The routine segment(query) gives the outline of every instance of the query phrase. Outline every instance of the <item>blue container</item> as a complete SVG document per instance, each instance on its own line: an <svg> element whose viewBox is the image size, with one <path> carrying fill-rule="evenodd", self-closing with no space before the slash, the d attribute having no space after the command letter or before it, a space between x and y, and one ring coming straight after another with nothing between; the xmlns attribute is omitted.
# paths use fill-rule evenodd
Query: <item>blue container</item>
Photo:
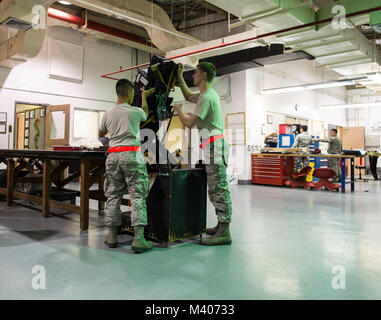
<svg viewBox="0 0 381 320"><path fill-rule="evenodd" d="M285 135L279 135L279 148L291 148L293 146L295 138L294 135L290 135L289 134Z"/></svg>

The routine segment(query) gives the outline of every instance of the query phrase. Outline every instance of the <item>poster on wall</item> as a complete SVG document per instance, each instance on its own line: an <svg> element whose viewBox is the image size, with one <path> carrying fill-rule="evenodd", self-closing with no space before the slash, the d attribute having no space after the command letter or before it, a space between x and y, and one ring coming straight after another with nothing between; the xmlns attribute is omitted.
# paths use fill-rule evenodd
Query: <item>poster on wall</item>
<svg viewBox="0 0 381 320"><path fill-rule="evenodd" d="M246 143L246 121L245 112L240 112L236 113L228 113L226 116L226 134L227 140L230 145L245 145Z"/></svg>
<svg viewBox="0 0 381 320"><path fill-rule="evenodd" d="M8 122L7 121L7 113L5 112L0 112L0 123Z"/></svg>
<svg viewBox="0 0 381 320"><path fill-rule="evenodd" d="M5 134L6 132L6 124L5 123L1 123L0 126L0 134Z"/></svg>
<svg viewBox="0 0 381 320"><path fill-rule="evenodd" d="M45 118L37 118L38 112L35 119L31 120L30 135L29 137L30 141L30 149L44 149L45 147Z"/></svg>

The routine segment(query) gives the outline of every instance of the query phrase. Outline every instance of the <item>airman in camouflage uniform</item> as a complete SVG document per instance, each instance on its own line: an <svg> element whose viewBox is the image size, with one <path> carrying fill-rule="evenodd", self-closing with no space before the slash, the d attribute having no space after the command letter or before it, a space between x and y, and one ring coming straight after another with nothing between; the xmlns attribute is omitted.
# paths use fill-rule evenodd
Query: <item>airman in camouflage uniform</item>
<svg viewBox="0 0 381 320"><path fill-rule="evenodd" d="M214 205L218 221L217 227L206 229L206 232L212 237L202 238L201 245L222 245L231 244L232 241L229 228L232 212L232 203L226 174L228 161L229 145L223 137L223 130L224 128L219 96L211 86L213 80L216 74L215 66L212 63L204 62L198 65L193 77L194 85L198 87L200 91L199 95L192 93L184 81L182 73L184 68L182 64L179 64L178 73L178 78L181 89L186 100L196 104L196 110L192 113L184 114L179 106L174 107L185 127L192 128L195 124L200 131L200 135L202 142L201 147L204 153L204 157L206 161L206 170L210 201Z"/></svg>
<svg viewBox="0 0 381 320"><path fill-rule="evenodd" d="M107 200L105 210L105 222L106 226L120 226L121 222L120 207L122 198L126 191L130 194L131 208L131 226L143 226L147 225L147 214L146 199L148 195L149 187L149 183L147 171L143 156L140 152L128 152L118 152L109 154L106 161L105 194Z"/></svg>
<svg viewBox="0 0 381 320"><path fill-rule="evenodd" d="M333 128L330 132L330 137L327 139L317 139L317 141L327 143L329 143L328 151L327 149L328 154L341 154L342 152L342 145L341 141L337 136L337 130ZM334 157L336 158L330 158L328 159L329 165L329 167L333 169L335 172L337 176L336 181L340 179L341 179L340 160L341 159Z"/></svg>
<svg viewBox="0 0 381 320"><path fill-rule="evenodd" d="M143 155L140 151L140 123L146 121L148 113L148 106L146 100L146 96L151 93L154 89L142 92L143 109L130 106L134 97L134 91L132 83L125 79L121 79L116 86L116 90L118 97L118 101L116 106L106 112L102 119L100 126L99 136L104 137L106 133L109 133L109 145L108 154L106 162L106 174L104 186L105 194L107 198L105 209L105 223L108 228L108 232L105 238L105 243L111 248L117 247L117 239L118 229L121 224L120 206L124 193L129 192L131 199L131 224L134 228L135 235L132 245L132 249L138 252L146 251L152 249L152 243L144 238L144 228L147 224L147 214L146 199L148 195L149 187L149 183L147 171Z"/></svg>
<svg viewBox="0 0 381 320"><path fill-rule="evenodd" d="M312 142L312 137L307 133L308 127L309 126L302 126L301 128L301 132L295 139L295 141L293 147L296 148L303 148L307 147L307 149ZM301 162L303 162L303 168L309 166L309 158L307 157L295 157L294 160L294 171L296 172L299 168Z"/></svg>
<svg viewBox="0 0 381 320"><path fill-rule="evenodd" d="M227 169L229 153L229 144L223 139L221 139L212 143L203 150L205 159L207 159L205 167L207 175L208 191L209 198L215 208L218 221L220 222L229 224L231 221L232 209L232 205L227 176Z"/></svg>

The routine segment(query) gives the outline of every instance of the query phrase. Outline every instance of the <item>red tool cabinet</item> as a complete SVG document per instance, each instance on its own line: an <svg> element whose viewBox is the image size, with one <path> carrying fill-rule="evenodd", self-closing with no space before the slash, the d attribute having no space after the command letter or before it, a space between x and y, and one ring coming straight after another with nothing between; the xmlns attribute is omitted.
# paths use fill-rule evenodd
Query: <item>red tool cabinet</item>
<svg viewBox="0 0 381 320"><path fill-rule="evenodd" d="M262 184L283 186L286 179L293 172L294 168L294 158L292 157L275 156L259 154L252 154L252 184Z"/></svg>

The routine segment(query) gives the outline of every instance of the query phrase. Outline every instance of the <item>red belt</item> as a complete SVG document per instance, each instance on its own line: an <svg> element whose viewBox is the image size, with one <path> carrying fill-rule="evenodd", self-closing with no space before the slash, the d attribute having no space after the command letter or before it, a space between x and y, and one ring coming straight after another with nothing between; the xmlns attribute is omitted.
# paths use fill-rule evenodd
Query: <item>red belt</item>
<svg viewBox="0 0 381 320"><path fill-rule="evenodd" d="M138 146L121 146L119 147L112 147L108 149L108 153L122 152L129 151L140 151L140 147Z"/></svg>
<svg viewBox="0 0 381 320"><path fill-rule="evenodd" d="M213 136L206 140L201 144L200 143L200 148L203 149L208 145L223 138L223 134L219 135Z"/></svg>

